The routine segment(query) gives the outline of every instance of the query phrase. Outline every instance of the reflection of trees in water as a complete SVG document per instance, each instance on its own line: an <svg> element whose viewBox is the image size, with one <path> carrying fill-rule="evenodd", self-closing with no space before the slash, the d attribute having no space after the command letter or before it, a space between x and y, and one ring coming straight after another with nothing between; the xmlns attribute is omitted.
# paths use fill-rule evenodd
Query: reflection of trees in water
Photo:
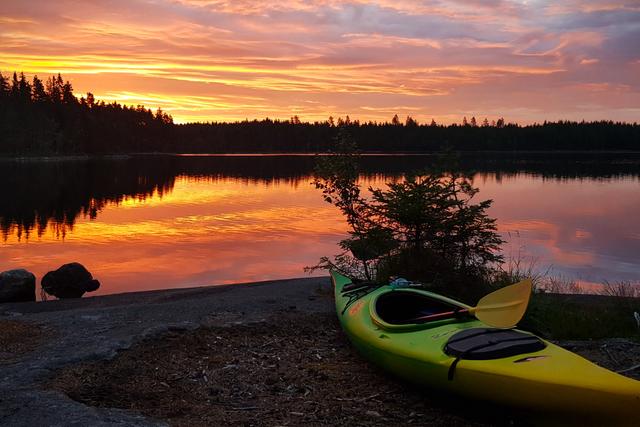
<svg viewBox="0 0 640 427"><path fill-rule="evenodd" d="M640 153L573 153L567 152L531 153L527 154L515 153L487 153L467 154L460 161L461 168L470 171L495 174L498 180L502 177L511 177L523 174L527 174L542 177L546 179L563 180L583 179L598 180L604 180L620 178L640 178Z"/></svg>
<svg viewBox="0 0 640 427"><path fill-rule="evenodd" d="M48 229L62 238L80 215L94 219L105 206L119 203L131 197L143 200L172 191L177 176L214 182L231 178L242 182L271 184L306 185L316 162L314 156L191 157L153 156L106 160L40 162L0 162L0 230L5 240L11 235L16 235L18 239L27 238L34 231L40 236ZM465 171L494 174L498 180L504 177L512 177L525 173L552 179L581 179L640 178L640 154L557 154L539 153L530 155L497 153L467 153L459 159L459 168ZM409 171L429 169L436 160L436 156L368 156L361 159L361 171L364 176L378 180L400 176Z"/></svg>
<svg viewBox="0 0 640 427"><path fill-rule="evenodd" d="M132 162L127 160L99 161L89 161L33 162L19 163L3 161L0 165L0 181L2 185L2 197L0 197L0 230L5 241L9 235L16 235L17 239L28 238L34 230L40 237L48 228L59 237L64 237L67 231L72 229L76 220L80 215L94 219L103 208L110 203L118 204L128 197L135 197L143 200L155 194L161 194L171 191L176 177L166 165L167 161L149 162Z"/></svg>
<svg viewBox="0 0 640 427"><path fill-rule="evenodd" d="M640 177L640 154L566 153L533 153L529 154L515 153L495 153L479 152L463 154L458 160L459 168L467 172L493 173L500 176L515 176L521 174L530 174L552 179L573 179L577 178L604 179L631 176ZM236 178L250 182L267 182L280 181L296 183L302 179L306 180L313 172L316 161L314 156L270 156L264 157L214 156L209 157L178 157L175 163L177 173L191 177L205 177ZM364 176L398 176L410 171L429 170L438 160L437 155L403 156L363 156L360 161L360 169Z"/></svg>

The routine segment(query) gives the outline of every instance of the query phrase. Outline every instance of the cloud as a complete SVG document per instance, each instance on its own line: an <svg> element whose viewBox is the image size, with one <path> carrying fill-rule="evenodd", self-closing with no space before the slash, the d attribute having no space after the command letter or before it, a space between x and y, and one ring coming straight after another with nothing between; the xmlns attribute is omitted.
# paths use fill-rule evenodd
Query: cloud
<svg viewBox="0 0 640 427"><path fill-rule="evenodd" d="M295 113L310 121L347 113L364 120L387 120L396 106L408 106L414 116L451 122L458 113L494 114L525 122L559 118L586 119L584 105L599 106L598 117L589 109L590 117L632 121L640 84L637 71L640 30L640 6L599 0L587 3L570 0L553 2L420 0L339 1L335 0L283 0L275 3L255 0L115 0L108 2L69 0L51 1L35 0L28 2L3 2L0 7L0 71L18 70L31 74L64 73L78 91L93 91L96 95L122 102L143 103L166 108L179 121L274 117L286 118ZM615 98L601 91L595 98L593 87L626 87L627 96Z"/></svg>

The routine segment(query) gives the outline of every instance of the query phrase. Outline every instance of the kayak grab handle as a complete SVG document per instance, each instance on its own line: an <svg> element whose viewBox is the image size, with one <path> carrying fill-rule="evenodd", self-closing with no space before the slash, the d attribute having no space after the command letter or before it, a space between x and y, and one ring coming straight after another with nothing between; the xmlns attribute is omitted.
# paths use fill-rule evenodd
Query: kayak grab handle
<svg viewBox="0 0 640 427"><path fill-rule="evenodd" d="M433 321L452 318L456 317L460 317L464 315L471 315L469 309L461 308L461 309L440 313L418 317L411 320L411 323L425 323Z"/></svg>

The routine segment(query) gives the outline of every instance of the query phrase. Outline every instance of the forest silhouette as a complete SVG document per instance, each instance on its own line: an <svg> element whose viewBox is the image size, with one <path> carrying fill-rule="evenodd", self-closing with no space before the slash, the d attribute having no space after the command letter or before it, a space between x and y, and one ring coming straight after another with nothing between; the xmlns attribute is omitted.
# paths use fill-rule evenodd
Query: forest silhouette
<svg viewBox="0 0 640 427"><path fill-rule="evenodd" d="M640 124L608 121L583 122L561 121L521 126L515 123L506 123L502 118L492 122L485 118L480 122L474 117L463 119L461 124L441 125L432 120L429 124L421 124L411 117L402 120L396 115L388 122L360 122L349 117L304 123L295 115L289 120L268 119L225 123L214 122L204 123L174 124L172 117L160 109L155 112L140 105L130 106L96 100L90 92L77 99L71 84L59 74L42 81L35 75L30 82L23 73L14 73L11 78L0 74L0 154L7 156L142 153L317 153L330 152L339 128L346 128L363 152L434 152L445 148L454 150L539 151L558 150L640 151Z"/></svg>

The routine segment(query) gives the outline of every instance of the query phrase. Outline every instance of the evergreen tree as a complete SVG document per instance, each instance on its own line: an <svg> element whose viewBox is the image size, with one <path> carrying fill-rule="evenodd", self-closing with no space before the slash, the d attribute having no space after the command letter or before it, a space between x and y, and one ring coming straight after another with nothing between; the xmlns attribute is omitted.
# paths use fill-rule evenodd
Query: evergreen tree
<svg viewBox="0 0 640 427"><path fill-rule="evenodd" d="M358 174L357 157L352 140L343 137L339 142L337 155L322 159L318 166L315 186L321 190L326 201L336 206L343 214L350 228L349 237L339 243L344 252L331 259L325 256L312 270L318 268L336 269L352 276L385 282L392 276L400 274L406 278L449 287L462 283L469 286L486 283L492 270L501 262L500 247L503 242L497 233L495 220L486 213L492 203L489 199L475 204L472 200L478 191L466 176L455 173L421 173L408 176L404 181L387 183L386 188L370 188L370 199L363 196L357 183Z"/></svg>
<svg viewBox="0 0 640 427"><path fill-rule="evenodd" d="M95 98L93 94L94 93L88 92L87 95L86 101L87 105L89 108L93 108L95 104Z"/></svg>
<svg viewBox="0 0 640 427"><path fill-rule="evenodd" d="M19 81L17 76L17 72L14 72L12 78L11 90L11 94L14 99L18 99L19 98L20 90L20 86Z"/></svg>
<svg viewBox="0 0 640 427"><path fill-rule="evenodd" d="M0 72L0 97L6 96L9 92L9 84L7 78L5 78Z"/></svg>
<svg viewBox="0 0 640 427"><path fill-rule="evenodd" d="M49 98L52 103L59 103L62 98L62 90L61 77L59 74L57 79L55 76L50 77L46 82L46 92Z"/></svg>
<svg viewBox="0 0 640 427"><path fill-rule="evenodd" d="M33 86L32 98L35 103L41 103L47 101L48 99L43 82L36 75L33 77L33 81L32 88Z"/></svg>
<svg viewBox="0 0 640 427"><path fill-rule="evenodd" d="M62 85L62 102L65 104L75 104L77 103L77 99L74 95L73 93L73 89L71 83L68 81Z"/></svg>
<svg viewBox="0 0 640 427"><path fill-rule="evenodd" d="M405 126L410 127L416 127L418 126L418 122L410 116L409 115L406 117Z"/></svg>

